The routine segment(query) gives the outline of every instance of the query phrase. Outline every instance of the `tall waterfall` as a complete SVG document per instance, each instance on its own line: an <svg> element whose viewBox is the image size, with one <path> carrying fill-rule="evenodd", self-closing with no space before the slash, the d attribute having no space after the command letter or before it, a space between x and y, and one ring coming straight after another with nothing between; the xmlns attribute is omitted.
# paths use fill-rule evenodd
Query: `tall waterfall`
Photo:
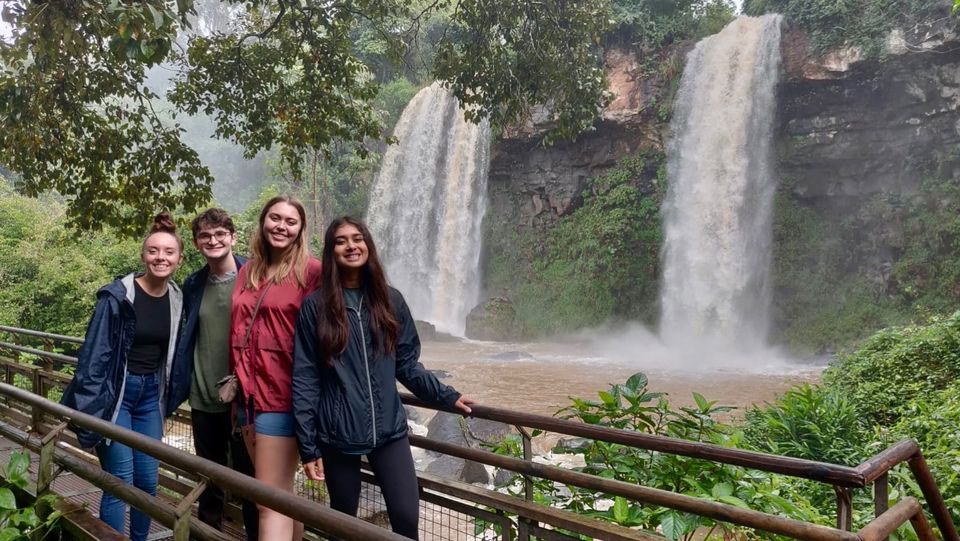
<svg viewBox="0 0 960 541"><path fill-rule="evenodd" d="M463 336L467 312L477 303L479 294L479 263L482 219L485 212L490 139L490 130L486 121L478 125L466 122L455 98L436 83L419 92L405 108L395 130L400 143L388 149L374 184L367 215L369 224L392 284L404 294L415 318L432 322L440 331Z"/></svg>
<svg viewBox="0 0 960 541"><path fill-rule="evenodd" d="M769 276L773 197L775 189L771 151L775 105L775 88L779 72L780 15L768 15L758 18L738 17L718 34L701 40L688 56L677 98L671 129L673 136L667 147L669 186L663 211L665 235L661 300L660 337L669 345L684 345L693 341L740 351L763 348L769 327L771 287Z"/></svg>

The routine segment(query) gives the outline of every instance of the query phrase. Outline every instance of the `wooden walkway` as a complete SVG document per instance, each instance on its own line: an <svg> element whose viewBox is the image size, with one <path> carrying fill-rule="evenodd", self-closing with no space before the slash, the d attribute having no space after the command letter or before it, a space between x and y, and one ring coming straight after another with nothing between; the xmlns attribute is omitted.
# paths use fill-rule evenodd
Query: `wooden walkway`
<svg viewBox="0 0 960 541"><path fill-rule="evenodd" d="M85 509L93 519L97 519L99 515L99 508L102 490L69 471L62 471L55 479L52 485L53 492L69 503L74 504L80 509ZM0 436L0 464L8 464L11 455L18 451L26 451L30 456L29 476L32 483L36 483L39 459L39 455L23 448L20 444ZM246 536L241 523L233 521L228 512L224 522L223 533L234 539L244 540ZM148 541L162 541L172 539L172 530L153 520L151 526ZM173 507L179 499L179 495L173 495L161 487L158 493L161 499L167 501ZM125 529L129 526L129 512ZM192 511L196 517L196 505Z"/></svg>

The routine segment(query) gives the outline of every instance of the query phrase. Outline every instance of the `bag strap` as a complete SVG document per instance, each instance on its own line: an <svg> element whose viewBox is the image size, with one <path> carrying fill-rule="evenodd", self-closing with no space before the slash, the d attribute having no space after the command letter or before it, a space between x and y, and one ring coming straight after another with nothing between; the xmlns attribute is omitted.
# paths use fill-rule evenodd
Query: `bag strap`
<svg viewBox="0 0 960 541"><path fill-rule="evenodd" d="M248 345L252 330L261 305L272 283L270 281L266 286L256 302L251 319L251 322L246 332L244 340L241 347L246 348Z"/></svg>
<svg viewBox="0 0 960 541"><path fill-rule="evenodd" d="M247 329L243 343L241 347L246 348L248 344L260 307L268 291L273 282L268 282L264 288L257 301L254 308L250 324ZM249 407L247 417L250 422L249 426L253 426L254 413L253 396L245 397L242 390L242 386L240 386L240 396L244 397L242 401L248 402L240 406L245 408ZM254 384L256 384L256 379L254 376Z"/></svg>

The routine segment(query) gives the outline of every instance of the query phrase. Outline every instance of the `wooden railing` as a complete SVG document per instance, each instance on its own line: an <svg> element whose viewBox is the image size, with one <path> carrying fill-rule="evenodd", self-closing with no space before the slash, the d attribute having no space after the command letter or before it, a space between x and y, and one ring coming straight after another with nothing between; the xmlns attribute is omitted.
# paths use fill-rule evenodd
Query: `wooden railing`
<svg viewBox="0 0 960 541"><path fill-rule="evenodd" d="M919 500L907 496L888 509L888 472L896 465L906 462L945 541L960 541L943 498L917 444L911 440L900 441L855 468L591 425L566 420L475 404L472 416L515 426L523 439L524 458L509 457L478 449L411 435L411 444L424 449L509 470L525 477L525 499L422 473L418 475L426 499L501 526L502 540L513 539L511 531L515 526L518 538L573 539L556 532L556 528L601 539L664 539L659 535L639 531L533 503L532 479L536 477L624 498L641 503L660 506L776 534L812 541L880 541L909 521L922 541L936 540ZM806 479L832 485L837 495L837 527L831 527L587 474L533 461L531 429L585 438ZM32 411L20 421L30 420L32 427L44 427L40 415L44 412L75 420L79 414L29 395L33 392L44 395L70 378L51 370L54 363L76 363L72 356L54 352L57 344L75 348L80 339L0 326L0 332L13 336L12 342L0 341L0 351L9 351L12 358L0 361L7 383L12 383L11 372L27 376L31 392L0 384L0 395L30 404ZM239 474L211 469L211 463L190 455L172 454L167 446L139 435L131 440L172 466L197 473L225 487L261 497L258 501L328 532L336 518L329 509L298 504L238 483L256 482ZM852 532L852 490L873 485L875 518L856 533ZM99 432L123 430L96 419L84 419ZM25 366L16 359L21 354L35 355L44 361L35 366ZM402 395L405 404L422 408L439 409L409 395ZM42 350L24 344L31 341L42 341ZM517 515L515 524L505 517L505 513Z"/></svg>

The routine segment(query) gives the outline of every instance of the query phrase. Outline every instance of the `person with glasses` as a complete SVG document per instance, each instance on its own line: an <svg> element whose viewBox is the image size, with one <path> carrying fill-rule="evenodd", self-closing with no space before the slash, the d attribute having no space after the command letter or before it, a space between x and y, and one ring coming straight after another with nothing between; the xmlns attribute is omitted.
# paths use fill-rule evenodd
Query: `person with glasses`
<svg viewBox="0 0 960 541"><path fill-rule="evenodd" d="M230 464L238 471L253 477L254 468L239 433L234 433L231 417L231 404L220 403L216 383L229 373L229 363L231 298L239 270L246 260L232 252L237 239L234 223L227 212L218 208L209 208L192 221L193 245L206 259L206 265L184 281L184 320L178 345L174 373L184 391L170 402L173 409L189 398L196 455L225 466ZM198 519L222 531L225 498L224 490L210 483L198 499ZM257 506L244 498L242 504L244 526L248 540L257 540L259 524Z"/></svg>

